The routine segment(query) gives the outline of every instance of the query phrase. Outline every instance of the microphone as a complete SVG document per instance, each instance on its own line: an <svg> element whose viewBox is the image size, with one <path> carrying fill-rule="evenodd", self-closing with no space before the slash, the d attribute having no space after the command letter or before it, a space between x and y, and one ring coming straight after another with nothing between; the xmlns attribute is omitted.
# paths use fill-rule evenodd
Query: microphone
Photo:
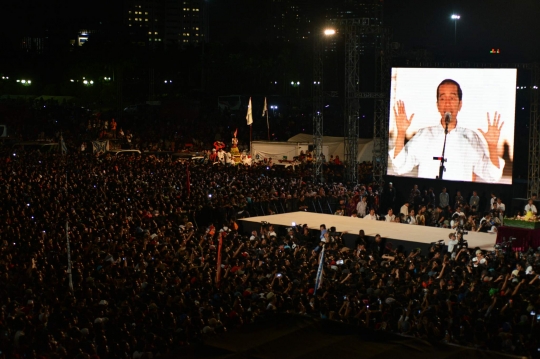
<svg viewBox="0 0 540 359"><path fill-rule="evenodd" d="M447 126L450 122L451 117L451 113L450 112L446 112L445 115L445 122Z"/></svg>

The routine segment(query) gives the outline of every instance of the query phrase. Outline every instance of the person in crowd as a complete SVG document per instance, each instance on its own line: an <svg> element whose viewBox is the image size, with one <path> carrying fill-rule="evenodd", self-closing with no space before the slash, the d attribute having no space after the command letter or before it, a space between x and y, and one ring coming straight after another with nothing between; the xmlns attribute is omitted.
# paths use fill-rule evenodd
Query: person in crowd
<svg viewBox="0 0 540 359"><path fill-rule="evenodd" d="M359 202L358 203L356 208L356 212L358 217L361 218L365 217L368 209L368 196L363 196Z"/></svg>
<svg viewBox="0 0 540 359"><path fill-rule="evenodd" d="M478 232L487 232L491 230L492 226L491 220L492 216L490 212L486 212L480 221L479 224L477 231Z"/></svg>
<svg viewBox="0 0 540 359"><path fill-rule="evenodd" d="M378 220L379 218L377 214L375 213L375 209L372 208L367 216L364 217L364 219L369 220Z"/></svg>
<svg viewBox="0 0 540 359"><path fill-rule="evenodd" d="M401 207L400 210L400 214L402 214L406 216L408 216L409 212L410 205L409 202L405 202Z"/></svg>
<svg viewBox="0 0 540 359"><path fill-rule="evenodd" d="M537 209L534 203L532 198L529 198L528 201L527 205L525 205L524 210L525 213L531 212L533 215L537 215Z"/></svg>
<svg viewBox="0 0 540 359"><path fill-rule="evenodd" d="M396 190L392 182L388 182L388 187L384 193L383 191L383 196L385 200L384 202L385 207L390 207L394 208L396 200Z"/></svg>
<svg viewBox="0 0 540 359"><path fill-rule="evenodd" d="M461 191L457 191L454 200L454 209L457 209L461 204L461 206L465 204L465 200L461 193Z"/></svg>
<svg viewBox="0 0 540 359"><path fill-rule="evenodd" d="M510 252L503 257L487 252L476 254L477 248L456 248L454 258L437 246L429 253L395 247L382 231L370 244L362 231L354 249L347 247L338 232L296 224L287 230L265 222L243 233L239 219L281 211L283 201L291 201L287 211L306 210L315 212L312 202L319 198L320 190L305 180L311 173L303 172L302 180L289 170L278 168L268 171L265 166L239 167L147 156L83 156L76 149L81 145L65 136L72 150L65 154L0 151L0 344L1 356L17 358L115 358L170 357L215 335L226 336L279 314L324 317L368 330L385 330L429 340L464 345L530 357L537 348L536 327L530 315L540 293L540 252L534 248L530 254ZM336 191L336 203L346 203L355 190L350 185ZM319 259L324 262L321 288L314 290ZM323 185L327 198L333 190L334 183ZM135 133L133 146L140 146L140 135ZM385 221L395 220L391 207ZM520 325L523 314L527 325Z"/></svg>
<svg viewBox="0 0 540 359"><path fill-rule="evenodd" d="M444 186L442 189L442 191L439 195L439 207L446 208L449 204L450 203L449 194L448 195L447 190Z"/></svg>
<svg viewBox="0 0 540 359"><path fill-rule="evenodd" d="M416 225L418 224L416 219L415 212L415 211L412 207L409 211L408 215L406 218L406 222L407 224Z"/></svg>
<svg viewBox="0 0 540 359"><path fill-rule="evenodd" d="M417 184L415 184L411 190L409 195L409 199L408 202L413 205L413 208L417 208L416 207L421 201L421 193L419 189Z"/></svg>
<svg viewBox="0 0 540 359"><path fill-rule="evenodd" d="M471 197L470 196L469 204L471 208L472 208L474 205L477 209L480 203L480 199L477 193L477 191L473 191L473 193Z"/></svg>
<svg viewBox="0 0 540 359"><path fill-rule="evenodd" d="M490 191L489 209L487 210L491 210L497 202L497 198L496 194L492 191L491 193Z"/></svg>
<svg viewBox="0 0 540 359"><path fill-rule="evenodd" d="M497 198L496 207L495 209L497 210L498 217L501 223L504 221L504 217L506 209L506 207L501 198Z"/></svg>
<svg viewBox="0 0 540 359"><path fill-rule="evenodd" d="M418 212L416 216L416 221L418 225L425 226L426 224L426 215L427 209L426 205L421 205Z"/></svg>
<svg viewBox="0 0 540 359"><path fill-rule="evenodd" d="M385 222L394 222L396 217L393 213L393 209L388 207L387 214L385 217Z"/></svg>

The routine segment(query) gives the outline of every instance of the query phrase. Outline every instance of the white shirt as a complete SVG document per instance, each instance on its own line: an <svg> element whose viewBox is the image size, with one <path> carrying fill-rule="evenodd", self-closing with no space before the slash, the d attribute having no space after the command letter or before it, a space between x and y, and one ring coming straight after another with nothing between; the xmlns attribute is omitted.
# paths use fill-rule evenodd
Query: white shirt
<svg viewBox="0 0 540 359"><path fill-rule="evenodd" d="M232 162L232 156L230 152L226 152L225 155L225 163L227 164L231 164Z"/></svg>
<svg viewBox="0 0 540 359"><path fill-rule="evenodd" d="M358 215L358 216L363 217L366 215L367 202L361 201L357 204L356 210Z"/></svg>
<svg viewBox="0 0 540 359"><path fill-rule="evenodd" d="M454 246L458 244L458 240L456 239L452 240L449 240L448 245L448 252L451 253L453 252Z"/></svg>
<svg viewBox="0 0 540 359"><path fill-rule="evenodd" d="M448 133L445 154L447 160L445 164L446 170L443 178L447 180L472 181L474 173L484 181L489 182L497 182L501 179L505 161L499 157L499 168L492 164L490 158L487 146L476 132L467 128L457 127ZM439 173L440 161L433 160L433 156L441 156L443 147L445 134L442 125L421 128L404 147L402 151L394 158L394 147L389 152L393 169L397 175L403 175L413 170L418 165L418 177L427 178L436 178Z"/></svg>
<svg viewBox="0 0 540 359"><path fill-rule="evenodd" d="M407 223L412 225L416 225L417 223L415 216L408 216L407 219Z"/></svg>
<svg viewBox="0 0 540 359"><path fill-rule="evenodd" d="M530 205L528 203L525 207L525 212L529 212L530 210L533 214L537 214L537 210L534 204Z"/></svg>
<svg viewBox="0 0 540 359"><path fill-rule="evenodd" d="M364 219L369 220L378 220L378 215L374 214L374 215L369 214L365 216Z"/></svg>
<svg viewBox="0 0 540 359"><path fill-rule="evenodd" d="M406 215L404 216L408 216L409 208L408 206L404 205L400 208L400 213Z"/></svg>
<svg viewBox="0 0 540 359"><path fill-rule="evenodd" d="M394 222L395 220L395 215L393 214L391 215L386 215L385 217L385 221L388 222Z"/></svg>

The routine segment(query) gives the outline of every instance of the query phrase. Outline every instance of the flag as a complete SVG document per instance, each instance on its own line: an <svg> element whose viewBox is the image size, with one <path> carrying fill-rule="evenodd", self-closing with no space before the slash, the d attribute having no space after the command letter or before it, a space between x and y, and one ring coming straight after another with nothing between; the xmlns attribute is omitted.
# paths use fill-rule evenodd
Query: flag
<svg viewBox="0 0 540 359"><path fill-rule="evenodd" d="M325 252L324 245L320 255L318 271L317 270L316 281L314 290L314 294L316 294L317 289L321 288L323 272L324 262L324 250Z"/></svg>
<svg viewBox="0 0 540 359"><path fill-rule="evenodd" d="M267 99L265 96L264 103L264 104L262 116L263 116L267 115L268 111L267 104Z"/></svg>
<svg viewBox="0 0 540 359"><path fill-rule="evenodd" d="M222 257L221 252L222 248L223 236L224 231L223 233L221 233L219 237L219 241L217 257L217 261L216 276L215 281L216 285L219 285L221 273L221 267Z"/></svg>
<svg viewBox="0 0 540 359"><path fill-rule="evenodd" d="M60 138L61 150L62 155L65 155L67 152L67 148L65 142L64 142L62 134L60 134Z"/></svg>
<svg viewBox="0 0 540 359"><path fill-rule="evenodd" d="M252 110L252 104L251 97L250 97L248 105L248 109L246 117L247 123L247 125L251 125L253 123Z"/></svg>
<svg viewBox="0 0 540 359"><path fill-rule="evenodd" d="M237 136L238 129L236 129L234 133L234 138L238 137Z"/></svg>
<svg viewBox="0 0 540 359"><path fill-rule="evenodd" d="M94 154L98 154L105 153L107 150L108 152L108 141L92 141L93 151Z"/></svg>

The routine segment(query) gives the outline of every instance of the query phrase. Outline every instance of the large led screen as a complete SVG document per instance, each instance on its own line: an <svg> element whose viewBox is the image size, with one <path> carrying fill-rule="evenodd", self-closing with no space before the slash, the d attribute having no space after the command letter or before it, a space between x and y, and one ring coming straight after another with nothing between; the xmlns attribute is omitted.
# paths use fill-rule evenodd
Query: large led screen
<svg viewBox="0 0 540 359"><path fill-rule="evenodd" d="M392 68L390 103L388 169L387 174L391 175L438 179L445 138L446 124L448 125L444 158L446 159L443 180L512 184L516 83L517 69L478 69Z"/></svg>

